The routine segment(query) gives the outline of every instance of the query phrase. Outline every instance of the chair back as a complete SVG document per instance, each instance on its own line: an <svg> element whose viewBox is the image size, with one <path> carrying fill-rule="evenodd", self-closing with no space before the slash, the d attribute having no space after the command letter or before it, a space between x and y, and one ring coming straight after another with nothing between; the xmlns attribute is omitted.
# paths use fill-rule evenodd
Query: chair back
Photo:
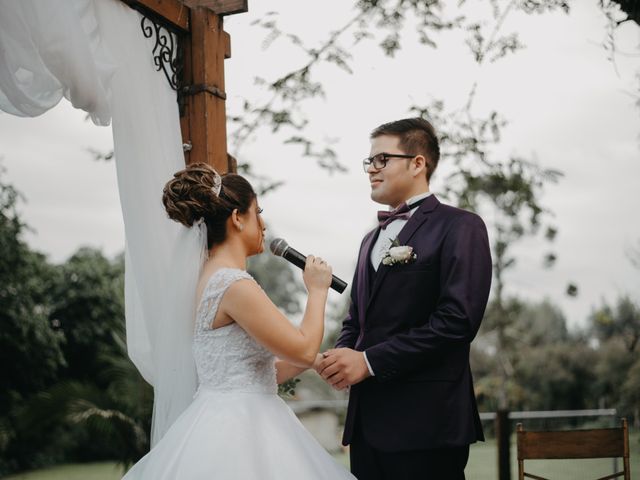
<svg viewBox="0 0 640 480"><path fill-rule="evenodd" d="M626 419L622 419L622 427L585 430L557 431L525 431L521 422L517 426L517 452L519 476L519 480L530 478L538 480L551 480L524 471L524 460L551 459L569 459L610 458L621 457L623 461L623 470L594 480L607 480L622 477L626 480L630 480L628 428Z"/></svg>

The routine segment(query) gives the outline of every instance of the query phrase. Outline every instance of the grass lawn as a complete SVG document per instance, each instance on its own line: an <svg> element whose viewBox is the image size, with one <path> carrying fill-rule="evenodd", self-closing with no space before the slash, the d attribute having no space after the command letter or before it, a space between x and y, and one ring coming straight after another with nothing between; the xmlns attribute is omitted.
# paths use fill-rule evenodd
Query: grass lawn
<svg viewBox="0 0 640 480"><path fill-rule="evenodd" d="M3 478L5 480L121 480L123 473L122 467L112 462L101 462L99 463L73 464L56 466L46 469L22 473Z"/></svg>
<svg viewBox="0 0 640 480"><path fill-rule="evenodd" d="M572 460L530 461L525 463L526 471L531 473L549 477L555 480L564 480L597 478L612 473L612 459L597 459L576 461ZM119 466L111 462L64 465L7 477L3 480L119 480L122 476L122 471ZM466 470L466 476L468 480L497 480L497 456L495 440L489 441L472 445L468 464ZM630 435L631 465L631 470L636 477L640 474L640 433L635 432ZM512 461L512 479L517 479L516 447L513 443L511 447ZM341 453L334 456L342 464L348 467L348 455Z"/></svg>

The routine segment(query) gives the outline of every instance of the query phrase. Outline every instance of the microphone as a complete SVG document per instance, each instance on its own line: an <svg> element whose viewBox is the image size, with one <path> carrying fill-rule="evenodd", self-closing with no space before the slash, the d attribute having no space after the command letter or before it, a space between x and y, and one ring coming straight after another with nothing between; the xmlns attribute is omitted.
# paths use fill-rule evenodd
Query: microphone
<svg viewBox="0 0 640 480"><path fill-rule="evenodd" d="M275 238L270 244L270 249L273 254L281 257L303 270L304 270L306 262L306 256L289 246L285 240L281 238ZM348 284L334 275L332 277L331 288L342 294Z"/></svg>

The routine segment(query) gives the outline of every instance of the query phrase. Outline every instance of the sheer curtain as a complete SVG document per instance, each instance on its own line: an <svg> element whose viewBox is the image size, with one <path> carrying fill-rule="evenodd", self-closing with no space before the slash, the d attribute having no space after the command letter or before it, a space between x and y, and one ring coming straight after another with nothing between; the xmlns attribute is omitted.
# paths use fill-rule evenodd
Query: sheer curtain
<svg viewBox="0 0 640 480"><path fill-rule="evenodd" d="M5 0L0 3L0 108L9 113L21 116L38 116L56 105L64 95L75 107L89 112L97 125L108 125L110 121L110 98L109 85L116 66L104 47L96 20L94 3L90 0L61 0L33 1Z"/></svg>
<svg viewBox="0 0 640 480"><path fill-rule="evenodd" d="M191 348L195 301L195 288L204 253L205 234L200 228L186 229L167 219L161 203L162 187L174 172L184 167L178 109L175 94L162 73L155 71L152 54L153 39L145 39L140 28L141 15L117 0L1 0L0 5L0 109L15 115L36 116L55 106L64 95L74 106L88 112L97 125L112 124L119 191L126 236L126 260L125 289L128 353L146 380L153 384L155 393L152 444L156 443L191 401L196 390L196 377Z"/></svg>

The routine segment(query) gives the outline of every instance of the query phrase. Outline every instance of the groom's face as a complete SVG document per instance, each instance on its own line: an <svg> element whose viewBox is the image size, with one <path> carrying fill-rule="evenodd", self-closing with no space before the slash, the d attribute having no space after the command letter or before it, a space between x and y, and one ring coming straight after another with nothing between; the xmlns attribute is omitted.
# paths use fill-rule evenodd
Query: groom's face
<svg viewBox="0 0 640 480"><path fill-rule="evenodd" d="M409 159L397 157L393 157L388 159L386 166L380 169L375 169L373 165L369 165L368 172L371 188L371 198L376 202L387 205L395 208L410 197L414 182L413 177L408 167ZM395 136L386 135L382 135L371 139L371 144L370 157L382 153L393 154L407 154L398 146L399 138Z"/></svg>

